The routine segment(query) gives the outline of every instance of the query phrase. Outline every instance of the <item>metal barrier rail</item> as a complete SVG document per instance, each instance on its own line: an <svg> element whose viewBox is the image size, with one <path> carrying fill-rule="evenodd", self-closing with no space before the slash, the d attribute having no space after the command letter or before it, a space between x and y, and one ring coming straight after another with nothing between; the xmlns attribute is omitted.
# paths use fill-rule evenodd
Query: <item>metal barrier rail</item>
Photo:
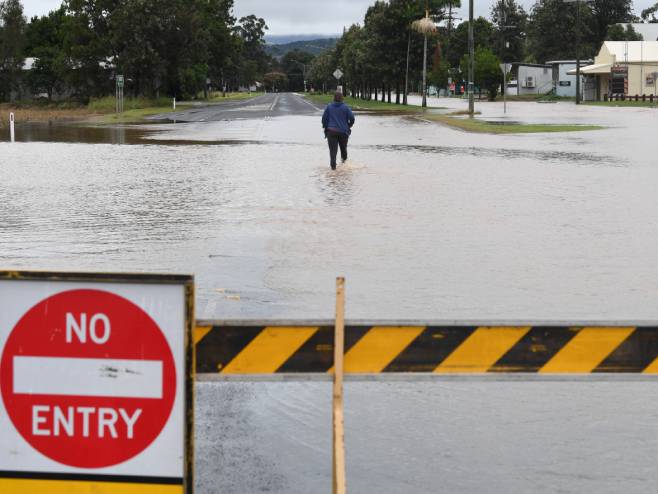
<svg viewBox="0 0 658 494"><path fill-rule="evenodd" d="M573 374L602 373L658 373L658 323L630 323L614 322L522 324L518 322L488 324L480 322L439 322L425 325L411 322L391 324L347 321L345 331L345 374L405 373L467 374L502 373ZM196 355L196 373L238 375L243 374L332 373L334 328L333 321L223 321L198 321L195 333Z"/></svg>

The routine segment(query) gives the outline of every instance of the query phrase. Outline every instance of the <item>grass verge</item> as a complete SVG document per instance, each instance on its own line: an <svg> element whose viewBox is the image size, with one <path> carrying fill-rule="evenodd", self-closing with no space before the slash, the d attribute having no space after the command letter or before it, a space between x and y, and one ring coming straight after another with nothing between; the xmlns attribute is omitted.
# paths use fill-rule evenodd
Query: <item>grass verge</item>
<svg viewBox="0 0 658 494"><path fill-rule="evenodd" d="M549 124L525 124L519 123L503 124L485 121L472 118L458 118L448 115L427 114L422 117L422 119L439 123L468 132L479 133L502 134L541 133L568 132L599 130L605 127L593 125Z"/></svg>
<svg viewBox="0 0 658 494"><path fill-rule="evenodd" d="M121 114L114 113L110 113L98 116L92 119L93 122L99 124L115 124L138 123L143 122L145 118L150 116L172 112L173 110L171 105L167 106L141 108L126 110ZM189 104L177 104L177 110L183 110L189 107Z"/></svg>
<svg viewBox="0 0 658 494"><path fill-rule="evenodd" d="M92 113L86 106L71 104L44 104L24 103L20 102L11 104L0 104L0 128L7 128L9 124L9 113L14 113L16 123L65 121L78 120L83 120L90 117Z"/></svg>
<svg viewBox="0 0 658 494"><path fill-rule="evenodd" d="M418 112L420 107L412 105L397 104L371 100L371 101L362 100L357 98L349 97L345 97L344 102L354 110L390 111L402 111L407 112L411 111ZM333 100L333 94L305 94L302 96L315 103L321 105L325 105L331 103Z"/></svg>

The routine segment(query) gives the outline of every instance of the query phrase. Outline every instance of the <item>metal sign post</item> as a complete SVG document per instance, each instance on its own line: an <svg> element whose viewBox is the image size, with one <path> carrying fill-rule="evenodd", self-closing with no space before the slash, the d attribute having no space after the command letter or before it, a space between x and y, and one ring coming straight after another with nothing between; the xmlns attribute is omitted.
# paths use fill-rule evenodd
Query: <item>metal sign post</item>
<svg viewBox="0 0 658 494"><path fill-rule="evenodd" d="M123 113L124 109L124 75L116 75L116 113Z"/></svg>
<svg viewBox="0 0 658 494"><path fill-rule="evenodd" d="M334 78L336 78L338 82L339 83L344 74L338 67L333 73ZM342 93L343 91L342 85L339 84L336 89Z"/></svg>

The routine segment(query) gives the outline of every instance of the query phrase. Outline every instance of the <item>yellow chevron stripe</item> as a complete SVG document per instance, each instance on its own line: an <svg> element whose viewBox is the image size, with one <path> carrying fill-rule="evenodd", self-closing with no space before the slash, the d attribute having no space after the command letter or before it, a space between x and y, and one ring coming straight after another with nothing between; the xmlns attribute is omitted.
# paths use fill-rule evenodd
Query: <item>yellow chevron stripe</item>
<svg viewBox="0 0 658 494"><path fill-rule="evenodd" d="M373 327L346 353L344 364L344 371L352 373L379 373L417 337L421 334L425 327Z"/></svg>
<svg viewBox="0 0 658 494"><path fill-rule="evenodd" d="M435 370L436 373L478 373L485 372L525 335L531 327L480 327L475 331L442 362Z"/></svg>
<svg viewBox="0 0 658 494"><path fill-rule="evenodd" d="M194 329L193 335L194 345L196 345L212 330L212 326L196 326Z"/></svg>
<svg viewBox="0 0 658 494"><path fill-rule="evenodd" d="M653 362L642 371L642 373L649 374L658 374L658 358L656 358Z"/></svg>
<svg viewBox="0 0 658 494"><path fill-rule="evenodd" d="M262 374L273 373L301 347L317 331L319 327L266 327L230 362L226 366L221 372L227 374Z"/></svg>
<svg viewBox="0 0 658 494"><path fill-rule="evenodd" d="M28 479L0 479L0 491L4 494L87 494L91 493L98 494L183 494L184 486L176 485L158 485L87 481L38 480Z"/></svg>
<svg viewBox="0 0 658 494"><path fill-rule="evenodd" d="M592 371L634 331L634 327L585 327L580 330L558 353L539 370L540 373L588 373Z"/></svg>

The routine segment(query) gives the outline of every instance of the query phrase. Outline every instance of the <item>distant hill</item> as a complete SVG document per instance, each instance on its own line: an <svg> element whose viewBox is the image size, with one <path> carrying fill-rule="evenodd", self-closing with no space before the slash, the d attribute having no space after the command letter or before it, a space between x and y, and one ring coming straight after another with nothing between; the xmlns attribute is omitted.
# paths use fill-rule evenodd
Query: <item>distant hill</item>
<svg viewBox="0 0 658 494"><path fill-rule="evenodd" d="M291 41L280 44L275 44L269 41L267 43L265 47L266 52L272 56L279 59L289 52L294 50L298 50L306 52L316 56L332 48L336 45L338 38L319 38L321 39L299 40Z"/></svg>
<svg viewBox="0 0 658 494"><path fill-rule="evenodd" d="M265 40L267 44L276 45L291 43L297 41L308 41L320 39L339 38L341 34L330 35L332 34L305 34L303 35L265 35Z"/></svg>

